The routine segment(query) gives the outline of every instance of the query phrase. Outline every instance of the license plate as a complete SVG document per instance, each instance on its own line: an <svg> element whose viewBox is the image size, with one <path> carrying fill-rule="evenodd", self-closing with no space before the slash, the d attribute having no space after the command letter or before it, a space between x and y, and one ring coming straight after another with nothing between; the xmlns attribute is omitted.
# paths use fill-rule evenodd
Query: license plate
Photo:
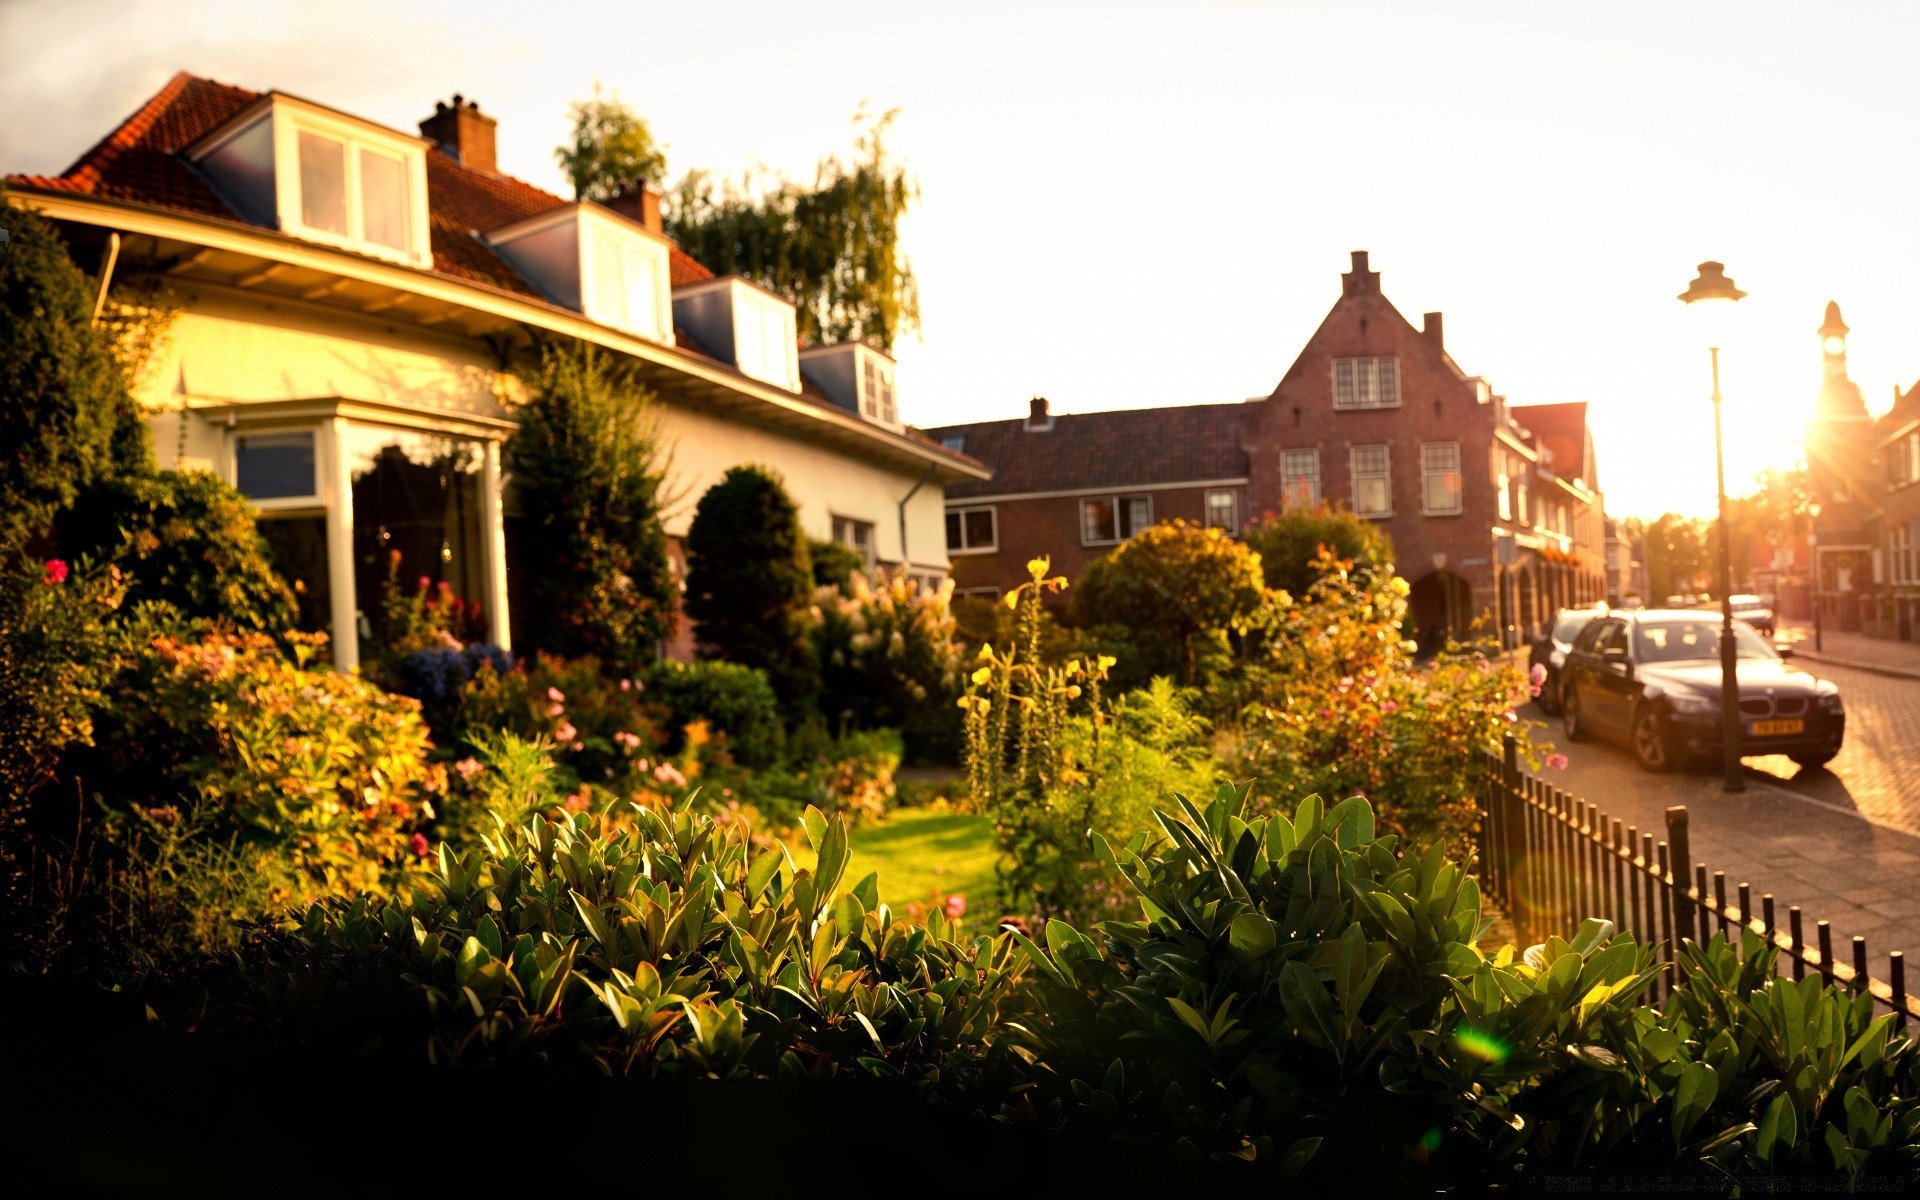
<svg viewBox="0 0 1920 1200"><path fill-rule="evenodd" d="M1804 721L1797 719L1780 719L1776 720L1758 720L1750 723L1750 733L1755 736L1770 736L1799 734L1804 732Z"/></svg>

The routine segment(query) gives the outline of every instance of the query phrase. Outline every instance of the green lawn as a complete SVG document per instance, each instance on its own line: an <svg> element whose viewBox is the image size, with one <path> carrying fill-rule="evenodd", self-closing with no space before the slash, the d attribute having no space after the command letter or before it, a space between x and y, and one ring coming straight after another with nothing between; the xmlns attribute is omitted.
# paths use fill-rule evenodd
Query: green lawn
<svg viewBox="0 0 1920 1200"><path fill-rule="evenodd" d="M965 896L973 916L991 905L994 883L991 825L987 818L931 809L898 809L883 821L859 826L853 831L851 862L844 877L849 885L877 870L881 898L898 911L913 902L923 905L956 893Z"/></svg>

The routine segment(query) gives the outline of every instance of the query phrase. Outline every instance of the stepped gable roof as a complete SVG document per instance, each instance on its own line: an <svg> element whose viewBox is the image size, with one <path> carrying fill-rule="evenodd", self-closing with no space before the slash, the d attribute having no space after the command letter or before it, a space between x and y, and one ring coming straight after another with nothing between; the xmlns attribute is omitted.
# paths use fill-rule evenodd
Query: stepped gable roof
<svg viewBox="0 0 1920 1200"><path fill-rule="evenodd" d="M180 153L263 94L184 73L177 74L133 114L58 176L8 175L8 185L31 190L75 193L167 209L202 217L253 225L221 199ZM541 294L474 235L572 202L516 178L466 166L435 146L426 150L431 248L435 272L537 298ZM712 272L675 246L671 248L670 279L676 285L712 278Z"/></svg>
<svg viewBox="0 0 1920 1200"><path fill-rule="evenodd" d="M960 451L995 470L993 479L947 485L948 498L1143 486L1245 478L1250 470L1243 429L1250 408L1241 403L1053 414L1050 429L1029 429L1026 418L953 425L924 430L927 439L944 444L948 438L962 438Z"/></svg>
<svg viewBox="0 0 1920 1200"><path fill-rule="evenodd" d="M1513 420L1534 435L1535 444L1549 451L1553 472L1568 480L1580 479L1589 488L1597 487L1597 480L1586 478L1587 402L1565 402L1511 407L1508 411Z"/></svg>

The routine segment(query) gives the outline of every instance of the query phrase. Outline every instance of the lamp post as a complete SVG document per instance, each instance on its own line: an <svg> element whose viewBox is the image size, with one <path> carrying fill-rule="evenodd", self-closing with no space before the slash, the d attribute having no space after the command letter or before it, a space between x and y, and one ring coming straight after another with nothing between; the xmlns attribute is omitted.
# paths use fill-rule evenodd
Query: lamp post
<svg viewBox="0 0 1920 1200"><path fill-rule="evenodd" d="M1719 573L1723 620L1721 637L1723 790L1730 793L1745 791L1740 754L1744 731L1739 709L1736 647L1731 599L1731 532L1725 483L1719 360L1720 347L1735 303L1746 295L1726 277L1722 263L1710 261L1699 264L1697 276L1679 297L1693 311L1709 319L1708 339L1712 369L1714 427L1720 552Z"/></svg>
<svg viewBox="0 0 1920 1200"><path fill-rule="evenodd" d="M1813 624L1816 653L1823 653L1822 627L1821 576L1818 549L1817 520L1821 512L1821 506L1817 500L1807 506L1810 523L1808 542L1812 569L1812 592Z"/></svg>

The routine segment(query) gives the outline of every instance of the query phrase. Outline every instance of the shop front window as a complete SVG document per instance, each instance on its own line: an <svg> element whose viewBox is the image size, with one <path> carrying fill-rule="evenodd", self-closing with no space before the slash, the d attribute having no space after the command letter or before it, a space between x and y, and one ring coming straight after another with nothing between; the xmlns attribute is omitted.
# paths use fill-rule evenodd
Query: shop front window
<svg viewBox="0 0 1920 1200"><path fill-rule="evenodd" d="M351 477L355 582L363 662L396 644L419 640L423 628L416 600L432 600L432 620L460 640L488 640L488 617L478 602L486 594L482 499L482 451L479 443L440 435L357 424L347 427L346 450Z"/></svg>

